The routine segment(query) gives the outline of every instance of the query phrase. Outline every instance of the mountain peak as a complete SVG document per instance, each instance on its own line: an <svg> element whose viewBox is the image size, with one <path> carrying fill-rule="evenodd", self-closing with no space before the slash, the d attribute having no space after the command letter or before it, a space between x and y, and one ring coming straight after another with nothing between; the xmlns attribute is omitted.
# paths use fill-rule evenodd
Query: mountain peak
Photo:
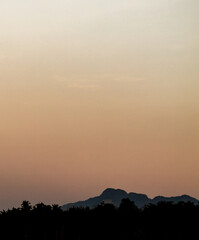
<svg viewBox="0 0 199 240"><path fill-rule="evenodd" d="M62 207L63 210L66 210L72 207L89 207L91 208L95 207L103 202L107 203L111 203L117 207L119 207L120 204L122 199L127 198L128 198L135 203L135 205L139 207L139 208L143 207L148 204L156 204L161 201L170 201L174 203L177 203L181 201L186 202L191 202L195 204L199 204L198 200L187 195L186 195L171 197L158 196L152 199L148 198L147 195L143 194L135 193L132 192L128 194L127 192L121 189L108 188L103 191L101 195L91 198L87 199L87 200L74 203L67 204Z"/></svg>
<svg viewBox="0 0 199 240"><path fill-rule="evenodd" d="M127 194L127 192L123 190L120 189L108 188L104 190L101 195L102 197L106 197L121 196L126 196Z"/></svg>

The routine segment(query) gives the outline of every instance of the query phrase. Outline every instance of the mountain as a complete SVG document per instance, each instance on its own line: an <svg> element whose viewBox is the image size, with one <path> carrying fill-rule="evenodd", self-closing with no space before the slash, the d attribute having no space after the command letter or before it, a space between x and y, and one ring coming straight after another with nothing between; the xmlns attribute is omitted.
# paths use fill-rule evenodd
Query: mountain
<svg viewBox="0 0 199 240"><path fill-rule="evenodd" d="M144 194L135 193L131 192L132 193L127 193L126 191L119 189L108 188L104 191L103 191L101 195L94 197L84 201L80 201L63 205L61 209L66 210L73 207L88 207L93 208L103 202L106 203L111 203L115 205L117 208L120 204L122 199L127 198L128 198L132 201L134 201L135 205L139 207L140 208L148 204L156 204L161 201L171 201L175 203L177 203L181 201L184 202L193 202L194 204L198 204L199 200L196 199L187 195L178 196L174 197L170 197L158 196L152 199L148 198L148 196Z"/></svg>

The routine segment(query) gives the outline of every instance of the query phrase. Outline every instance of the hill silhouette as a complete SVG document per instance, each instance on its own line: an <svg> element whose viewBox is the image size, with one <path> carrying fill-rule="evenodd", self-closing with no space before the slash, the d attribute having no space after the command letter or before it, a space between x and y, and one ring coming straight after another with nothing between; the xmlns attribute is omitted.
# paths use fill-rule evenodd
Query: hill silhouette
<svg viewBox="0 0 199 240"><path fill-rule="evenodd" d="M152 199L148 198L149 197L145 194L141 194L132 192L128 193L125 191L121 189L107 188L107 189L103 191L101 195L94 197L84 201L80 201L73 203L66 204L62 206L63 211L73 207L86 207L93 208L102 203L102 202L112 204L117 207L120 205L122 199L127 198L134 202L137 207L141 208L149 204L156 204L161 201L177 203L180 202L191 202L195 204L198 204L199 200L188 195L186 195L171 197L157 196Z"/></svg>

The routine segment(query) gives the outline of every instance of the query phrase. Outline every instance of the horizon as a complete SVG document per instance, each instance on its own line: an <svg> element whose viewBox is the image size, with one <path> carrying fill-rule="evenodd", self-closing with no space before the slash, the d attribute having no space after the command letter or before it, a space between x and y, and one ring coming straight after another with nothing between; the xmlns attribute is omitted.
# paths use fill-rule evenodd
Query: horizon
<svg viewBox="0 0 199 240"><path fill-rule="evenodd" d="M152 197L145 193L131 191L127 191L124 189L118 188L114 188L108 187L105 189L100 193L94 196L87 196L87 198L83 199L81 199L74 201L63 203L54 202L48 203L50 202L44 202L40 201L32 203L27 199L23 199L19 205L17 207L16 205L8 207L4 209L0 207L0 211L4 210L8 210L14 208L20 208L21 205L23 201L27 201L30 202L31 206L33 206L37 204L42 203L49 205L57 204L61 207L63 207L65 205L83 201L83 202L91 198L100 196L107 190L119 190L123 191L128 194L132 193L139 194L143 194L145 195L151 200L155 199L157 197L167 197L165 198L179 197L186 196L191 197L199 201L196 197L188 195L189 194L183 193L185 194L175 195L156 195Z"/></svg>
<svg viewBox="0 0 199 240"><path fill-rule="evenodd" d="M33 204L38 202L63 204L96 195L108 186L118 187L127 191L143 192L149 196L187 194L199 199L199 96L198 92L199 86L199 31L199 1L195 0L86 0L42 0L7 0L0 3L0 20L2 24L0 35L0 187L0 208L7 208L20 205L23 200L28 200Z"/></svg>

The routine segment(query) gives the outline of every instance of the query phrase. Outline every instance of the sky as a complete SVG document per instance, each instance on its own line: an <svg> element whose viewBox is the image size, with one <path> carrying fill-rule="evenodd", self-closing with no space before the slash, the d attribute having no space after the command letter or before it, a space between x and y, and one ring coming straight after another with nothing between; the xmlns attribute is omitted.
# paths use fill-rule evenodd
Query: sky
<svg viewBox="0 0 199 240"><path fill-rule="evenodd" d="M130 192L146 193L150 198L159 195L170 196L186 194L199 198L199 74L199 0L51 0L0 0L0 210L19 206L23 200L28 200L33 204L40 202L64 204L98 195L107 187L120 188Z"/></svg>

